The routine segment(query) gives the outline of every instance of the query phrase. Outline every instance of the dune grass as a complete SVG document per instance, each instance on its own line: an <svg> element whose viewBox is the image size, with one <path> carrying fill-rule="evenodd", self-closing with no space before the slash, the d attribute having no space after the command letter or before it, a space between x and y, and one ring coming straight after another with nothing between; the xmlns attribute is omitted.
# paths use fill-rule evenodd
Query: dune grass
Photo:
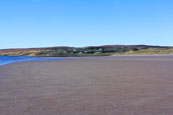
<svg viewBox="0 0 173 115"><path fill-rule="evenodd" d="M132 51L132 50L122 53L116 53L113 55L160 55L169 54L167 55L172 54L173 54L173 48L150 48L146 49L142 49L137 51Z"/></svg>

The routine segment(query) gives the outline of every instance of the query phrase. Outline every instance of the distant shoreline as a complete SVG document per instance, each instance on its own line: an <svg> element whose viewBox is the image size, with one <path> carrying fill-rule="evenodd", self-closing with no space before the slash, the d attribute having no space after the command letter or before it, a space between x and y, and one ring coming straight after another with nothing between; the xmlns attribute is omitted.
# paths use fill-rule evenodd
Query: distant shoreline
<svg viewBox="0 0 173 115"><path fill-rule="evenodd" d="M173 54L152 54L150 55L110 55L113 56L173 56Z"/></svg>
<svg viewBox="0 0 173 115"><path fill-rule="evenodd" d="M173 55L113 55L111 56L95 56L79 57L43 57L27 56L0 56L0 66L1 66L14 63L23 62L41 61L56 61L71 60L76 59L74 60L83 59L100 59L104 58L106 59L110 57L111 59L111 57L115 58L113 57L117 58L116 57L119 59L120 58L138 58L145 57L143 58L147 57L147 58L151 57L160 58L165 57L169 57L173 58Z"/></svg>

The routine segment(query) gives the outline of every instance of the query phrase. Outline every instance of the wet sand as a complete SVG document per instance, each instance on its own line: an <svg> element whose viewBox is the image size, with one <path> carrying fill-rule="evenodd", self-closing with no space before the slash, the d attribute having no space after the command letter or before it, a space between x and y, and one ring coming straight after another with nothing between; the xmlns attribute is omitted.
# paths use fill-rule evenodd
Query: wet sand
<svg viewBox="0 0 173 115"><path fill-rule="evenodd" d="M173 115L173 57L159 57L128 57L124 58L120 57L94 57L60 61L47 61L23 62L0 66L0 115Z"/></svg>

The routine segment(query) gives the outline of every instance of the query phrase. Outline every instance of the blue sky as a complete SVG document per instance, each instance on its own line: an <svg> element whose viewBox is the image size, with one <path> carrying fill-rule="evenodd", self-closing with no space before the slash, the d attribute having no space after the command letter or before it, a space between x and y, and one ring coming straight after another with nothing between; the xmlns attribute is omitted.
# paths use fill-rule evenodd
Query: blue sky
<svg viewBox="0 0 173 115"><path fill-rule="evenodd" d="M160 45L166 45L173 46L173 0L0 0L0 48L18 48L37 47L60 46L83 46L111 44L121 44L130 45L137 44Z"/></svg>

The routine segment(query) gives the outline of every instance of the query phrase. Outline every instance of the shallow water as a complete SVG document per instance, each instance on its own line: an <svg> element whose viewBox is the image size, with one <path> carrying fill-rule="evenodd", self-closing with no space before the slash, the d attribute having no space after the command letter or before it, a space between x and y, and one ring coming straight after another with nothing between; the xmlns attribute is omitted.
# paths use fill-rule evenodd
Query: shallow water
<svg viewBox="0 0 173 115"><path fill-rule="evenodd" d="M0 65L4 65L12 63L20 62L33 61L39 61L54 60L64 60L64 58L60 57L52 58L54 57L49 58L51 57L37 57L23 56L0 56Z"/></svg>
<svg viewBox="0 0 173 115"><path fill-rule="evenodd" d="M0 56L0 66L3 65L9 64L12 63L20 62L33 61L41 61L56 60L62 60L77 59L91 59L88 57L40 57L24 56ZM134 58L173 58L173 55L166 55L160 56L155 55L151 56L102 56L100 57L94 56L91 58L103 59L101 58L112 59L122 59L126 58L124 59L129 58L127 59Z"/></svg>

